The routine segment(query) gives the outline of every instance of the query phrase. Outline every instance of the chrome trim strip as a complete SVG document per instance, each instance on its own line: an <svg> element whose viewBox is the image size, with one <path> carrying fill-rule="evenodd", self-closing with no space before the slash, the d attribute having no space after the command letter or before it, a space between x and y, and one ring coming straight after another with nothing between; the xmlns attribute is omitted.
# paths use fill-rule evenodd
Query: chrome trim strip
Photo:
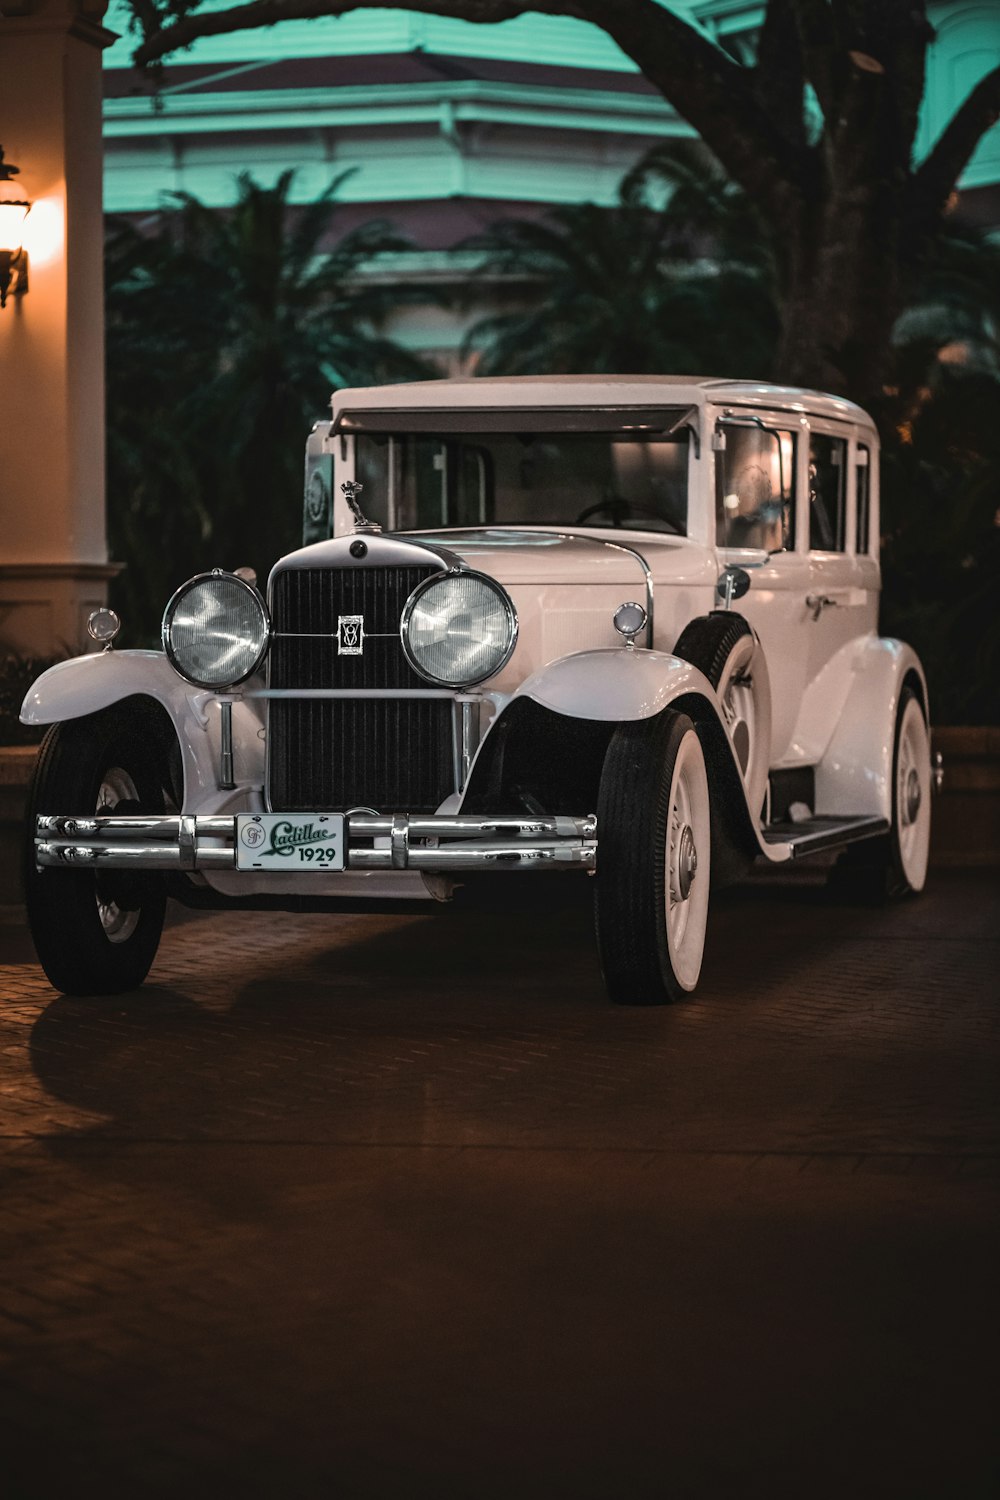
<svg viewBox="0 0 1000 1500"><path fill-rule="evenodd" d="M461 719L461 743L460 747L461 763L461 776L458 790L463 791L468 781L474 756L477 748L478 737L473 721L473 704L464 700L459 707Z"/></svg>
<svg viewBox="0 0 1000 1500"><path fill-rule="evenodd" d="M596 537L591 539L602 543L607 546L631 555L638 561L643 571L645 582L647 619L646 624L646 647L652 650L654 641L654 584L652 572L646 559L637 549L603 538Z"/></svg>
<svg viewBox="0 0 1000 1500"><path fill-rule="evenodd" d="M596 837L596 816L573 817L568 815L512 816L480 815L412 815L407 819L410 838L477 838L489 835L505 834L525 838L550 837L571 839ZM391 833L395 815L361 813L349 815L349 831L353 837L383 837Z"/></svg>
<svg viewBox="0 0 1000 1500"><path fill-rule="evenodd" d="M149 844L116 842L103 845L97 842L85 843L62 840L35 840L37 868L95 865L99 863L102 868L131 868L178 871L211 868L234 869L236 855L231 847L200 847L195 851L193 864L189 862L180 844L168 843Z"/></svg>
<svg viewBox="0 0 1000 1500"><path fill-rule="evenodd" d="M249 699L359 699L400 700L455 699L455 690L439 689L321 689L294 688L255 690L243 695Z"/></svg>
<svg viewBox="0 0 1000 1500"><path fill-rule="evenodd" d="M108 834L119 834L128 840L137 837L181 839L182 816L193 819L198 837L233 838L233 815L110 815L82 816L75 815L37 815L36 820L36 837L51 836L71 840L79 837L100 838Z"/></svg>
<svg viewBox="0 0 1000 1500"><path fill-rule="evenodd" d="M271 634L271 639L317 639L335 641L337 637L337 631L313 632L302 632L280 631L274 630ZM364 634L365 641L379 639L395 639L399 636L397 631L389 632L370 632L366 630Z"/></svg>
<svg viewBox="0 0 1000 1500"><path fill-rule="evenodd" d="M591 869L596 867L596 844L536 844L529 845L463 845L457 848L448 847L411 849L406 869L429 871L470 871L480 869L526 869L558 866ZM349 857L349 869L392 869L392 852L386 849L352 850Z"/></svg>
<svg viewBox="0 0 1000 1500"><path fill-rule="evenodd" d="M233 790L236 786L233 778L234 760L232 719L232 701L224 700L220 703L221 720L220 770L219 790Z"/></svg>

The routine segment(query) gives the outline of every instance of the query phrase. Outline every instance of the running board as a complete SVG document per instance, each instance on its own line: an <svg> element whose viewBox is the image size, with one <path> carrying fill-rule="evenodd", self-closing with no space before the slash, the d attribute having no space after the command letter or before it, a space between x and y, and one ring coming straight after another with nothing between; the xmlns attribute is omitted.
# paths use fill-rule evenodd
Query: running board
<svg viewBox="0 0 1000 1500"><path fill-rule="evenodd" d="M821 816L798 822L773 823L760 832L765 857L776 863L797 859L887 834L890 826L886 819L878 817L843 817Z"/></svg>

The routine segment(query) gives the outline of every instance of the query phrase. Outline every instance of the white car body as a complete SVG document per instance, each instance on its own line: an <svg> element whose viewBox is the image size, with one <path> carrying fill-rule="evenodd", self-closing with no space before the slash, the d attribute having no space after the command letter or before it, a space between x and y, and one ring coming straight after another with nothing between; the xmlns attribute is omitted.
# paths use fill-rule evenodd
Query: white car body
<svg viewBox="0 0 1000 1500"><path fill-rule="evenodd" d="M496 734L514 705L527 700L541 712L517 708L527 734L580 723L583 746L604 745L616 726L653 720L679 707L694 719L708 759L716 876L756 858L773 863L867 839L884 841L900 818L893 758L904 704L913 698L928 723L927 689L920 663L909 646L878 636L878 437L869 416L848 401L812 392L745 382L680 378L579 377L443 381L336 392L330 421L317 424L307 446L305 524L309 545L276 563L267 590L271 614L279 585L287 591L353 565L350 550L361 538L365 569L408 567L417 560L485 575L501 584L516 612L516 645L495 675L451 694L454 773L433 807L383 805L347 815L348 845L355 827L381 861L324 872L237 870L217 820L280 809L268 753L276 722L307 722L281 701L296 691L275 685L273 658L244 683L221 690L192 686L162 653L113 649L52 667L30 690L21 717L31 724L59 724L139 698L157 703L176 740L182 777L174 792L182 846L175 876L221 901L444 899L483 868L601 870L601 833L592 806L543 806L528 792L521 807L491 806L486 782L505 785ZM504 519L502 487L517 453L570 452L580 433L626 482L648 483L649 519L628 513L635 501L607 487L580 521L532 522L531 459L524 459L516 519ZM115 860L112 819L89 832L57 824L70 809L45 807L53 821L35 830L39 866ZM717 636L736 615L749 624L742 668L716 690L702 662L675 652L690 622ZM483 811L523 819L520 829L456 833L449 865L441 853L449 834L403 832L403 820L483 818ZM916 741L908 804L922 828L905 880L915 890L924 883L929 764ZM361 703L355 725L405 724L409 701L431 696L414 677L409 688L356 689L353 697L394 702L394 721ZM427 489L440 474L443 522L458 490L478 512L472 524L427 526ZM628 643L614 623L616 609L632 601L646 610L647 625ZM424 524L400 530L404 488L397 471L404 458ZM341 487L362 481L364 512L380 512L385 530L360 525ZM750 590L720 610L723 571L736 566L750 576ZM667 492L679 495L686 463L686 534L669 532ZM375 813L400 825L365 833L364 819ZM360 651L377 652L368 624ZM577 818L557 833L551 817ZM325 673L347 671L337 654ZM609 525L592 521L607 507Z"/></svg>

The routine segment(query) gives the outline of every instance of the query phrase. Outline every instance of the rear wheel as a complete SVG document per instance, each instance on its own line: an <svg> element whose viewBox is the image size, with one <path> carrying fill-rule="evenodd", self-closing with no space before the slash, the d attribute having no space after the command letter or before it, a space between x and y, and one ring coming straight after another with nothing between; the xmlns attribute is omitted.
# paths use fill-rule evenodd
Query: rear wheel
<svg viewBox="0 0 1000 1500"><path fill-rule="evenodd" d="M931 771L929 733L919 701L909 688L902 695L897 724L894 757L893 790L893 822L890 840L890 895L921 891L925 883L929 856Z"/></svg>
<svg viewBox="0 0 1000 1500"><path fill-rule="evenodd" d="M668 709L654 719L624 724L614 732L604 763L598 803L598 868L595 897L596 932L602 970L610 998L617 1003L649 1005L669 1002L694 989L700 974L708 912L711 841L709 790L703 750L695 728L689 717Z"/></svg>
<svg viewBox="0 0 1000 1500"><path fill-rule="evenodd" d="M919 699L911 688L903 688L896 717L892 774L892 819L889 833L881 838L855 845L845 851L831 872L830 886L838 896L868 902L879 902L920 892L925 885L929 853L931 810L931 775L929 731Z"/></svg>
<svg viewBox="0 0 1000 1500"><path fill-rule="evenodd" d="M112 994L138 987L145 979L157 951L165 910L165 882L154 872L118 870L36 869L34 855L34 827L37 814L162 813L164 805L162 761L152 720L140 711L118 708L53 726L42 743L29 796L25 892L28 921L41 966L55 988L72 995Z"/></svg>

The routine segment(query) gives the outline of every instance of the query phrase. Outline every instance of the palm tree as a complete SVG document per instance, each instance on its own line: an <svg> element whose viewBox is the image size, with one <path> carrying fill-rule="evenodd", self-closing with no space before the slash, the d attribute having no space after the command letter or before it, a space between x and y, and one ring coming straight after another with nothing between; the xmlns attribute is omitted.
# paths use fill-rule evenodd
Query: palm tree
<svg viewBox="0 0 1000 1500"><path fill-rule="evenodd" d="M471 329L466 348L478 354L481 373L643 373L719 370L728 374L763 377L769 374L778 330L773 264L764 235L746 198L702 149L681 143L652 151L621 183L617 205L607 208L589 204L556 207L541 221L510 220L468 243L485 253L484 270L520 283L522 305L482 320Z"/></svg>
<svg viewBox="0 0 1000 1500"><path fill-rule="evenodd" d="M375 256L407 247L383 222L369 222L330 244L341 174L316 201L300 208L290 202L294 173L286 170L270 188L244 174L238 179L236 203L226 210L211 209L191 194L176 195L152 235L116 225L108 241L108 315L110 525L115 552L126 557L134 577L118 590L151 628L171 588L198 566L252 564L261 575L300 535L302 455L307 431L325 410L334 384L379 382L428 374L426 366L377 332L380 322L406 293L364 281L363 270Z"/></svg>

